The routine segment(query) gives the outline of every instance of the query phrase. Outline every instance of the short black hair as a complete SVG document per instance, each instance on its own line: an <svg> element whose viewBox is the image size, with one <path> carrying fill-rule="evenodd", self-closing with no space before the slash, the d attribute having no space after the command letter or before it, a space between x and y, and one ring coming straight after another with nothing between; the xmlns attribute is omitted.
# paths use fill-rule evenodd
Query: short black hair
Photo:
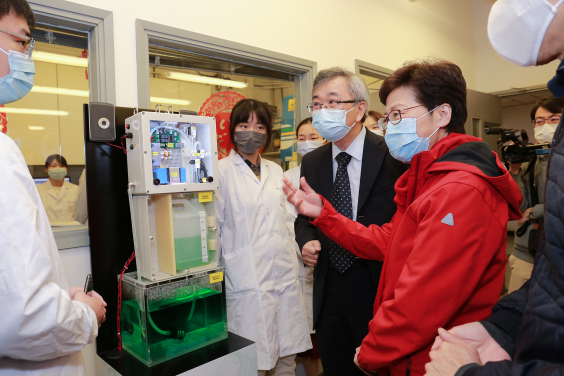
<svg viewBox="0 0 564 376"><path fill-rule="evenodd" d="M272 135L272 117L270 112L265 104L257 100L251 99L243 99L234 106L231 112L230 119L229 132L230 138L236 150L237 148L234 139L234 134L236 126L241 123L248 122L248 121L254 113L258 123L266 126L267 132L266 142L262 148L264 151L270 143Z"/></svg>
<svg viewBox="0 0 564 376"><path fill-rule="evenodd" d="M312 117L308 117L308 118L303 119L298 125L296 129L296 137L298 137L298 134L300 127L306 124L311 123L313 122Z"/></svg>
<svg viewBox="0 0 564 376"><path fill-rule="evenodd" d="M32 31L35 27L36 21L33 11L26 0L0 0L0 19L2 19L13 11L17 17L23 17L27 22L28 26Z"/></svg>
<svg viewBox="0 0 564 376"><path fill-rule="evenodd" d="M564 98L554 98L552 97L541 100L535 104L530 113L531 120L534 121L535 117L536 111L541 107L555 114L561 114L564 109Z"/></svg>
<svg viewBox="0 0 564 376"><path fill-rule="evenodd" d="M408 61L385 80L381 86L379 96L382 104L386 105L386 101L391 92L400 87L410 88L414 91L417 101L430 111L443 104L449 104L452 109L451 119L445 129L447 133L466 133L464 126L468 116L467 105L467 94L466 83L461 70L456 64L440 59L429 59L418 61Z"/></svg>
<svg viewBox="0 0 564 376"><path fill-rule="evenodd" d="M65 158L62 156L58 154L54 154L47 157L45 164L45 169L49 169L48 168L54 160L57 160L62 167L64 167L68 168L68 164Z"/></svg>

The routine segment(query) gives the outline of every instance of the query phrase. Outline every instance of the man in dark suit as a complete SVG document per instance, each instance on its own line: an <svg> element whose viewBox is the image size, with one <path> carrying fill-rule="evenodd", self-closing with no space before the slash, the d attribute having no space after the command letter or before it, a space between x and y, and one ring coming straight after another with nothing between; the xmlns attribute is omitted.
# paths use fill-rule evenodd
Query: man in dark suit
<svg viewBox="0 0 564 376"><path fill-rule="evenodd" d="M312 100L309 108L313 115L313 125L322 136L332 142L305 155L302 161L301 172L312 189L325 197L331 197L331 203L342 214L366 226L372 224L383 225L391 220L396 210L394 183L409 167L391 157L383 137L366 130L363 125L369 104L369 92L364 80L346 69L336 67L320 71L315 79ZM313 322L325 376L364 375L353 362L355 352L368 332L368 324L373 316L373 306L383 263L358 258L329 239L304 216L298 216L295 222L296 240L301 250L304 262L307 266L314 267Z"/></svg>

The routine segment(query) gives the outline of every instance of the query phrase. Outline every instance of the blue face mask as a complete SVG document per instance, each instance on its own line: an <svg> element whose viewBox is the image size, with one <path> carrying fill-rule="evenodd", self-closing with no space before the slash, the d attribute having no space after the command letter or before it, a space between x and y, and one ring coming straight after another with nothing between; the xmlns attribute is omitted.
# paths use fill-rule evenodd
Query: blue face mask
<svg viewBox="0 0 564 376"><path fill-rule="evenodd" d="M9 53L0 48L0 51L8 55L9 64L10 68L10 72L7 76L0 78L0 105L14 102L24 97L31 89L33 87L35 71L34 62L29 58L27 54L20 53L16 51L10 50Z"/></svg>
<svg viewBox="0 0 564 376"><path fill-rule="evenodd" d="M346 114L356 107L356 105L348 111L343 110L329 109L323 109L313 112L312 116L313 120L312 125L318 132L322 138L332 142L336 142L344 138L354 126L356 122L349 128L346 124Z"/></svg>
<svg viewBox="0 0 564 376"><path fill-rule="evenodd" d="M392 156L396 159L404 163L409 163L413 156L423 151L428 151L430 138L441 128L437 128L429 137L422 138L417 135L416 128L416 124L417 120L427 115L436 109L437 107L418 118L403 118L398 124L386 127L385 141Z"/></svg>

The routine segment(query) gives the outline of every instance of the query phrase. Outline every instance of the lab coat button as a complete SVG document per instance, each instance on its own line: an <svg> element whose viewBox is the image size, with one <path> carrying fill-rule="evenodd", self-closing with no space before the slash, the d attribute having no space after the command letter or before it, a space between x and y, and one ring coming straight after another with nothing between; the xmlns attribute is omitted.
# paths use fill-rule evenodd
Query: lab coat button
<svg viewBox="0 0 564 376"><path fill-rule="evenodd" d="M266 208L266 212L269 213L270 213L270 208Z"/></svg>
<svg viewBox="0 0 564 376"><path fill-rule="evenodd" d="M269 236L270 234L270 237L273 237L273 232L270 232Z"/></svg>
<svg viewBox="0 0 564 376"><path fill-rule="evenodd" d="M278 280L277 281L276 279L275 284L278 285Z"/></svg>
<svg viewBox="0 0 564 376"><path fill-rule="evenodd" d="M273 256L273 258L275 261L277 257L275 256Z"/></svg>

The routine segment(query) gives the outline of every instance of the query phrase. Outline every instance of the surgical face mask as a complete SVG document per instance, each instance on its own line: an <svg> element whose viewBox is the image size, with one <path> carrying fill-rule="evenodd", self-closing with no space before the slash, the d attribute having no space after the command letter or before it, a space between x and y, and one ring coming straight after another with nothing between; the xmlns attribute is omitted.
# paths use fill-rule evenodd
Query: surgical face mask
<svg viewBox="0 0 564 376"><path fill-rule="evenodd" d="M297 152L302 156L316 149L321 146L322 146L323 140L319 139L317 140L316 140L299 141L297 145Z"/></svg>
<svg viewBox="0 0 564 376"><path fill-rule="evenodd" d="M0 78L0 105L14 102L22 98L30 91L33 86L34 81L35 69L33 60L29 59L27 54L25 54L11 50L8 52L0 48L0 51L8 55L8 59L10 68L10 72L7 76Z"/></svg>
<svg viewBox="0 0 564 376"><path fill-rule="evenodd" d="M53 167L48 169L48 175L54 180L58 181L63 179L67 174L67 169L62 167Z"/></svg>
<svg viewBox="0 0 564 376"><path fill-rule="evenodd" d="M234 142L237 147L237 149L245 154L250 155L254 154L260 150L264 145L266 140L267 134L253 131L235 131L234 134Z"/></svg>
<svg viewBox="0 0 564 376"><path fill-rule="evenodd" d="M323 109L313 112L312 116L313 120L312 125L324 139L326 139L332 142L336 142L344 138L354 126L356 122L349 128L346 124L346 114L356 107L356 105L348 111L335 109Z"/></svg>
<svg viewBox="0 0 564 376"><path fill-rule="evenodd" d="M557 127L558 127L558 124L549 124L548 122L543 125L544 126L536 127L534 128L535 138L539 143L548 143L552 142L553 137Z"/></svg>
<svg viewBox="0 0 564 376"><path fill-rule="evenodd" d="M389 125L386 130L385 141L392 156L396 159L404 163L409 163L414 155L429 149L429 144L430 138L441 128L438 128L429 136L425 138L420 138L417 134L416 124L418 120L432 112L434 109L417 118L402 118L398 124L394 125Z"/></svg>
<svg viewBox="0 0 564 376"><path fill-rule="evenodd" d="M539 51L548 27L556 15L558 6L562 4L564 0L558 1L556 5L552 5L546 0L498 0L492 7L488 22L488 33L490 41L493 47L501 56L510 61L521 66L537 65Z"/></svg>
<svg viewBox="0 0 564 376"><path fill-rule="evenodd" d="M372 132L380 136L384 136L384 135L383 131L379 128L374 128L376 129L368 129Z"/></svg>

